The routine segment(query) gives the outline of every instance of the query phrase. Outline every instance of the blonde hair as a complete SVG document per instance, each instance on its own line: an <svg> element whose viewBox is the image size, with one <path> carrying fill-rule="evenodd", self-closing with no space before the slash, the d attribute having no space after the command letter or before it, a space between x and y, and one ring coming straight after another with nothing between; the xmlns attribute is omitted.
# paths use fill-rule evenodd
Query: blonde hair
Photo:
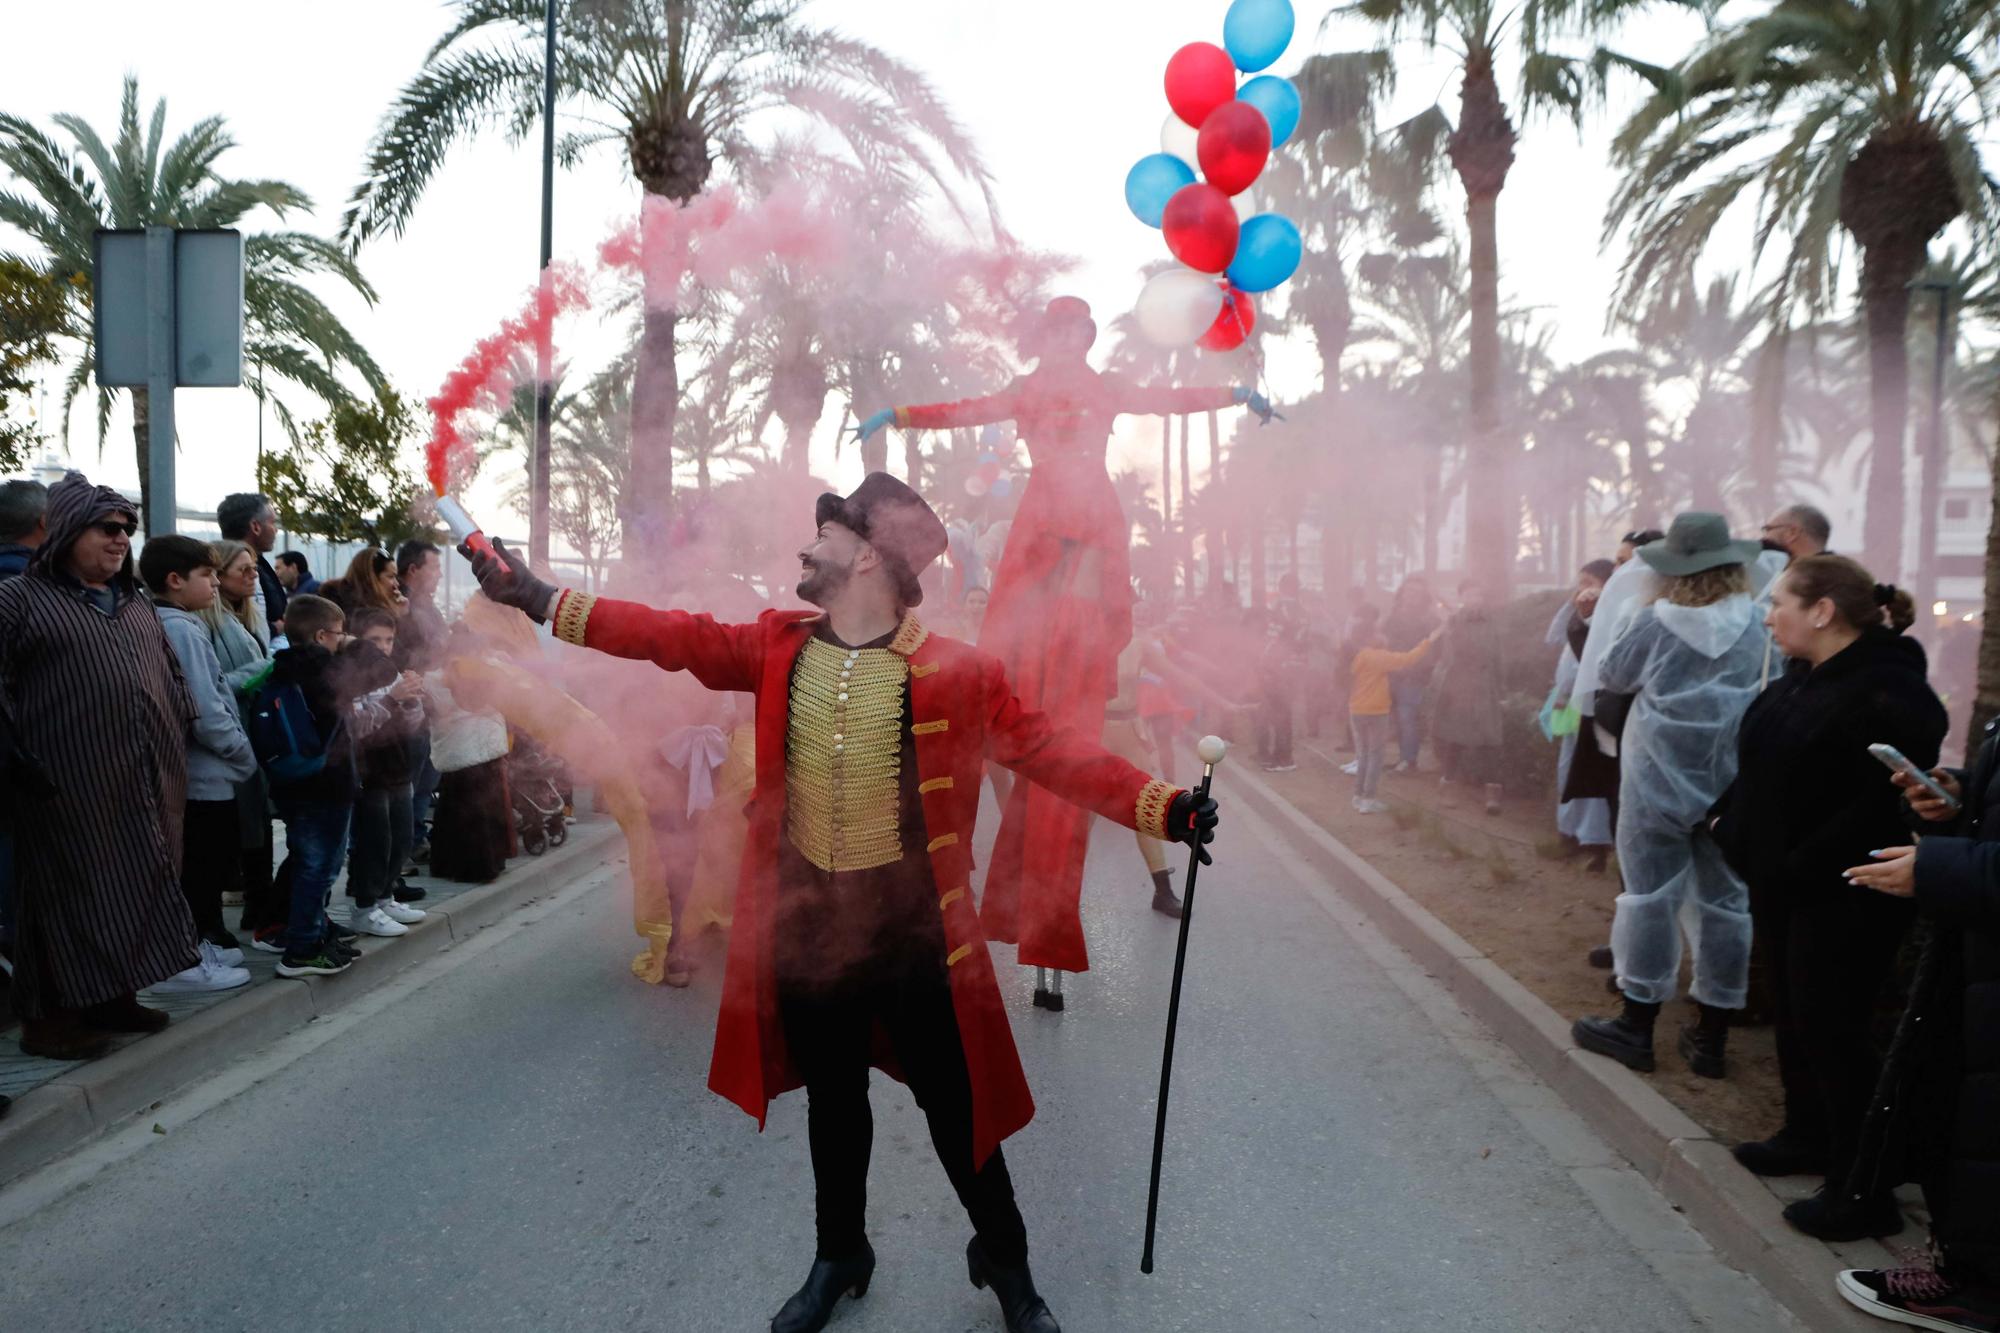
<svg viewBox="0 0 2000 1333"><path fill-rule="evenodd" d="M258 614L254 596L246 598L240 607L231 605L227 596L218 590L217 596L208 609L201 614L213 629L220 629L220 621L226 618L235 620L252 633L252 638L259 638ZM247 544L233 539L222 539L212 544L218 577L242 554L250 555L254 566L255 554Z"/></svg>
<svg viewBox="0 0 2000 1333"><path fill-rule="evenodd" d="M1695 608L1716 604L1733 595L1748 595L1750 588L1747 568L1741 564L1730 564L1679 576L1662 576L1661 600L1673 605Z"/></svg>

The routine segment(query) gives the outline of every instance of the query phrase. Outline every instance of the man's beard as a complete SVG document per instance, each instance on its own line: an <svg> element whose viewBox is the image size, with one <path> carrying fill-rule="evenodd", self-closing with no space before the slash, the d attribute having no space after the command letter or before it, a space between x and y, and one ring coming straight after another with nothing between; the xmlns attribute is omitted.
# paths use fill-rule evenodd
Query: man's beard
<svg viewBox="0 0 2000 1333"><path fill-rule="evenodd" d="M808 561L807 571L797 586L797 595L809 604L823 607L844 588L852 574L851 567L834 565L819 561Z"/></svg>

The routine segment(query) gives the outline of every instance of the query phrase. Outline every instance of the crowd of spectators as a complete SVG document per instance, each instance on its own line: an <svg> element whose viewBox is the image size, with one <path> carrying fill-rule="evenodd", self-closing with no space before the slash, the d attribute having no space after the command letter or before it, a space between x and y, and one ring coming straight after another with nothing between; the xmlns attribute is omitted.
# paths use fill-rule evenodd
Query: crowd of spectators
<svg viewBox="0 0 2000 1333"><path fill-rule="evenodd" d="M281 528L269 499L232 494L219 505L217 543L167 533L137 546L138 506L74 472L50 488L29 480L0 483L0 918L0 978L26 1054L68 1061L103 1054L117 1034L158 1032L170 1016L146 998L234 989L250 982L244 949L275 953L280 977L328 976L352 966L357 936L399 937L426 915L409 875L428 859L440 775L433 735L476 721L486 735L481 764L504 757L511 739L496 713L458 709L442 679L447 622L435 599L443 567L440 548L422 539L360 553L343 577L321 586L297 551L268 560ZM434 874L484 881L499 875L512 848L503 779L484 782L475 810L453 811L458 866L431 867ZM352 909L339 920L327 910L343 871Z"/></svg>

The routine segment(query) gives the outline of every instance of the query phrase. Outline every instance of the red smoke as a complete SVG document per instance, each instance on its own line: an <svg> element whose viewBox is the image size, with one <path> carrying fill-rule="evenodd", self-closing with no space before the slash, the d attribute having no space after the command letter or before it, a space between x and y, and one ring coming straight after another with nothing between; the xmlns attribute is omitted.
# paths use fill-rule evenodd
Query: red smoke
<svg viewBox="0 0 2000 1333"><path fill-rule="evenodd" d="M466 443L458 425L463 414L472 407L500 402L513 388L508 369L511 356L519 348L535 346L549 333L557 316L589 305L587 285L581 272L572 265L552 265L529 303L495 332L482 340L451 373L427 404L434 418L433 433L425 448L426 475L436 495L446 495L452 467Z"/></svg>
<svg viewBox="0 0 2000 1333"><path fill-rule="evenodd" d="M688 278L712 289L727 289L737 272L771 263L799 263L817 272L837 271L842 265L850 232L864 220L842 217L832 200L795 180L779 183L762 199L745 202L732 186L722 185L682 205L656 194L645 197L640 220L619 230L599 247L600 260L609 267L636 270L644 277L647 302L663 308L678 305Z"/></svg>

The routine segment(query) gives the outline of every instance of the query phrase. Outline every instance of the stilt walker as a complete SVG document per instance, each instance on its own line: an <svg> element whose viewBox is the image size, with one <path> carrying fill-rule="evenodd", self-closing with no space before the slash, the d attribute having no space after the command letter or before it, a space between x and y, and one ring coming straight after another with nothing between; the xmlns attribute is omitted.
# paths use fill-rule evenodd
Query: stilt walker
<svg viewBox="0 0 2000 1333"><path fill-rule="evenodd" d="M1195 844L1213 839L1215 805L1150 777L1095 742L1022 705L998 660L968 645L931 634L912 613L924 596L917 575L946 548L944 525L913 490L877 472L852 495L820 497L814 538L802 550L799 595L825 613L767 611L754 624L724 625L705 615L653 609L548 586L497 541L498 555L463 547L489 596L549 622L564 641L690 673L711 689L756 695L756 781L708 1085L763 1122L771 1098L804 1085L816 1192L817 1252L804 1283L772 1320L773 1333L818 1333L842 1295L866 1293L876 1264L864 1229L872 1131L867 1075L872 1062L907 1083L927 1116L935 1149L975 1229L965 1253L972 1284L995 1291L1009 1333L1060 1333L1029 1272L1026 1231L1000 1146L1034 1111L970 888L973 830L984 763L991 758L1059 797L1132 828Z"/></svg>
<svg viewBox="0 0 2000 1333"><path fill-rule="evenodd" d="M1083 735L1102 735L1107 702L1115 692L1117 658L1132 636L1128 524L1104 465L1109 436L1119 414L1174 415L1244 404L1268 421L1274 414L1266 398L1247 388L1146 386L1092 368L1086 359L1098 332L1087 303L1071 296L1054 299L1022 338L1020 351L1037 366L994 395L959 402L885 409L860 424L862 439L891 424L907 429L944 429L1014 420L1034 465L998 569L978 646L1001 660L1022 703ZM980 912L988 939L1017 942L1021 965L1082 972L1089 966L1078 905L1090 824L1087 812L1033 781L1013 785L989 867ZM1060 975L1052 985L1038 985L1037 1003L1060 1008Z"/></svg>

